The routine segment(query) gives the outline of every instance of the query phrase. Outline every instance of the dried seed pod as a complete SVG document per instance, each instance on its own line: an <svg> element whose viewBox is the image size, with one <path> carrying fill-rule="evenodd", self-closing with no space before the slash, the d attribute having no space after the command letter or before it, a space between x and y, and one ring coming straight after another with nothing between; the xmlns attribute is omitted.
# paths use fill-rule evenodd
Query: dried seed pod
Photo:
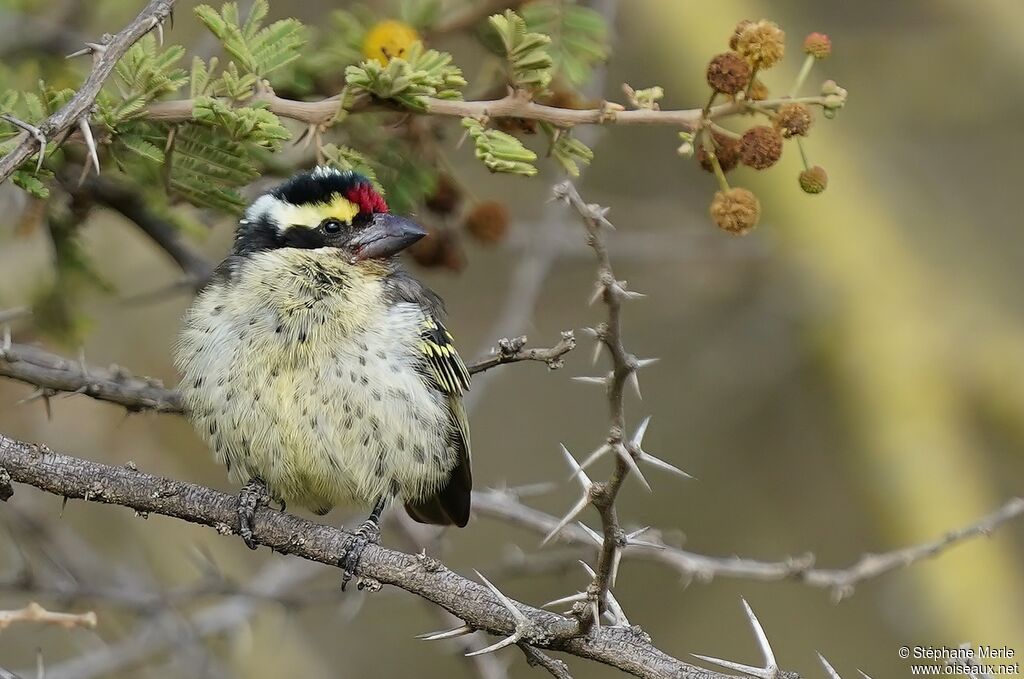
<svg viewBox="0 0 1024 679"><path fill-rule="evenodd" d="M780 133L771 126L754 126L745 132L740 141L740 153L741 161L746 165L755 169L765 169L772 166L781 157L783 142Z"/></svg>
<svg viewBox="0 0 1024 679"><path fill-rule="evenodd" d="M448 230L440 230L433 227L428 227L428 234L406 250L416 263L426 268L445 268L457 272L462 270L466 264L457 238Z"/></svg>
<svg viewBox="0 0 1024 679"><path fill-rule="evenodd" d="M776 129L781 133L784 138L790 138L794 136L806 136L813 122L812 114L808 107L799 103L789 103L779 107L773 122Z"/></svg>
<svg viewBox="0 0 1024 679"><path fill-rule="evenodd" d="M712 132L715 147L714 151L723 172L727 172L733 169L738 165L740 158L740 141L717 132ZM697 159L702 168L710 173L714 171L710 155L702 144L697 152Z"/></svg>
<svg viewBox="0 0 1024 679"><path fill-rule="evenodd" d="M715 91L730 95L734 95L747 87L751 76L751 68L748 62L735 52L725 52L712 58L708 65L706 72L706 78L708 83Z"/></svg>
<svg viewBox="0 0 1024 679"><path fill-rule="evenodd" d="M442 173L437 176L437 184L433 193L425 199L425 206L432 211L441 215L449 215L457 209L462 199L462 192L460 187L448 174Z"/></svg>
<svg viewBox="0 0 1024 679"><path fill-rule="evenodd" d="M710 206L710 214L718 227L730 233L739 234L745 234L757 225L760 215L760 204L756 196L749 190L737 187L726 190L720 190L716 192Z"/></svg>

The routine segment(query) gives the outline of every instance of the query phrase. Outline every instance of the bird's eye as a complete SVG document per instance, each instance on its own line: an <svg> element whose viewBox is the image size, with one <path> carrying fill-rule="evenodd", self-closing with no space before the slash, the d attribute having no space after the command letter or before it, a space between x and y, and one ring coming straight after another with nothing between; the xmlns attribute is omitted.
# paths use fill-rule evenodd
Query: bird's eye
<svg viewBox="0 0 1024 679"><path fill-rule="evenodd" d="M336 234L340 232L343 225L338 219L327 219L322 222L321 227L327 234Z"/></svg>

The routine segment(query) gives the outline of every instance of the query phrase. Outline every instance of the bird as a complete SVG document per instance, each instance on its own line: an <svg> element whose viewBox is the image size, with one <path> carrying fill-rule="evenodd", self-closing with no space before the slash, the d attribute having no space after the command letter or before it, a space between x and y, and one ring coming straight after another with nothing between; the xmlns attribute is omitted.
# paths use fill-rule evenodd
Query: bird
<svg viewBox="0 0 1024 679"><path fill-rule="evenodd" d="M185 412L235 483L244 484L238 496L238 531L251 550L257 547L253 532L256 509L274 500L284 507L293 502L322 516L336 506L373 508L344 547L342 588L354 575L365 546L379 543L381 513L394 502L401 502L414 521L464 527L469 520L472 483L469 425L462 398L471 377L444 323L444 305L440 297L401 266L398 254L427 234L424 228L410 219L391 213L382 195L364 175L325 165L302 171L253 201L237 224L233 246L185 314L174 352Z"/></svg>

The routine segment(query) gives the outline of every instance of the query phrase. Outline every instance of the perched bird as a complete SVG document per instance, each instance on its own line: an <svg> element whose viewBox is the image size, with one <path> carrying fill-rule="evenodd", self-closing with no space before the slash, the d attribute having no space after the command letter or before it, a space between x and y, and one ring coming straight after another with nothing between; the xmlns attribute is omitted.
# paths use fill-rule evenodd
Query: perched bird
<svg viewBox="0 0 1024 679"><path fill-rule="evenodd" d="M389 503L398 498L412 517L423 523L465 525L469 519L471 484L469 427L461 398L471 379L442 321L444 305L437 295L402 269L395 255L425 235L425 231L410 220L388 213L387 204L363 175L327 167L298 174L252 203L238 224L233 248L186 314L176 350L176 363L183 376L180 388L187 414L236 482L246 483L239 495L239 533L255 549L252 530L255 507L270 500L295 503L323 515L339 504L374 508L346 548L344 584L352 576L364 547L379 540L378 518Z"/></svg>

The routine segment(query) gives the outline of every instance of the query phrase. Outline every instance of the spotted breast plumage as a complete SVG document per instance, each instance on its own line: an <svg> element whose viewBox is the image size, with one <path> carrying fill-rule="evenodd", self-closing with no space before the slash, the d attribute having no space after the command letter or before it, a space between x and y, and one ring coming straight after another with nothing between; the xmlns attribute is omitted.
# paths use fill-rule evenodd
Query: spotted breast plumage
<svg viewBox="0 0 1024 679"><path fill-rule="evenodd" d="M268 496L325 513L337 505L371 506L375 508L360 537L373 541L380 512L392 499L399 498L413 518L428 523L465 525L469 518L471 484L469 430L461 395L469 386L469 374L443 321L440 298L401 268L394 256L424 234L420 227L391 213L366 179L354 173L321 167L295 177L253 203L238 226L234 247L187 313L176 352L185 407L195 426L236 480L267 491ZM240 509L240 532L252 543L251 516Z"/></svg>

